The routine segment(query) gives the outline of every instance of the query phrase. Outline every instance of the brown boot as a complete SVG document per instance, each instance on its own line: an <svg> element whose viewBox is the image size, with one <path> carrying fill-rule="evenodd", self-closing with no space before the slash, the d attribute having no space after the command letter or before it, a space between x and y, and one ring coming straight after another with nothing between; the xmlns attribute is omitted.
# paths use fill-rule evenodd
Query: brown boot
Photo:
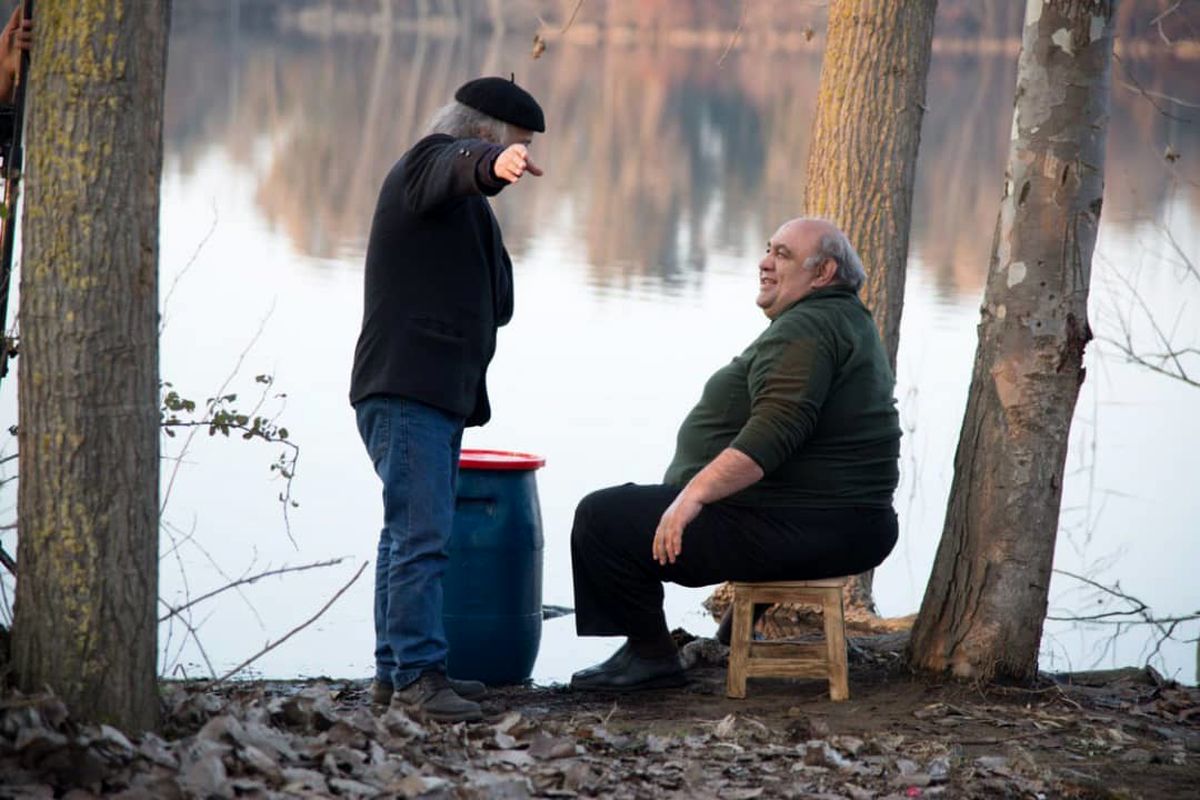
<svg viewBox="0 0 1200 800"><path fill-rule="evenodd" d="M479 704L461 697L451 687L450 682L443 673L434 671L424 673L416 680L404 687L394 690L389 707L409 712L420 712L432 719L444 722L478 721L484 718Z"/></svg>
<svg viewBox="0 0 1200 800"><path fill-rule="evenodd" d="M476 701L484 697L487 693L487 687L482 682L471 680L463 680L448 678L450 686L456 693L465 699ZM371 685L371 704L378 706L387 706L392 699L394 688L390 682L385 682L375 679Z"/></svg>

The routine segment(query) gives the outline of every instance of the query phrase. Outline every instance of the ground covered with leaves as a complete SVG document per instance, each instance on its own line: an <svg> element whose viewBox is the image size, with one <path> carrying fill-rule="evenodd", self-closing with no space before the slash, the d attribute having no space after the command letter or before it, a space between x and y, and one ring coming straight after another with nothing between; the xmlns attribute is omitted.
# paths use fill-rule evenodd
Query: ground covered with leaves
<svg viewBox="0 0 1200 800"><path fill-rule="evenodd" d="M464 798L585 797L643 798L975 798L1192 798L1200 795L1200 690L1163 681L1150 670L1133 670L1085 677L1069 684L1047 679L1035 687L978 687L910 675L884 636L882 645L859 639L852 648L850 701L832 704L820 681L752 680L747 700L726 699L722 648L705 639L688 646L690 684L682 689L634 695L580 694L561 687L510 687L494 691L484 705L489 717L482 723L445 725L400 712L371 709L367 681L253 682L211 687L201 683L163 685L163 733L130 736L109 727L77 723L56 697L8 695L0 706L0 798L208 798L339 797Z"/></svg>

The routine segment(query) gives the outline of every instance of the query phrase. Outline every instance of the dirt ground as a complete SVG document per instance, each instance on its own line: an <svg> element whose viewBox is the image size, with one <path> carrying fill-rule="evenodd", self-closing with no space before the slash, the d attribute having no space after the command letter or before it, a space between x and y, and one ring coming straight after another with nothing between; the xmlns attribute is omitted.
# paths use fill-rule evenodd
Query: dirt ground
<svg viewBox="0 0 1200 800"><path fill-rule="evenodd" d="M1183 720L1168 719L1154 707L1163 692L1146 682L1109 685L1092 691L1049 685L1037 690L999 687L983 688L914 676L900 666L877 665L852 667L851 700L834 704L820 681L752 680L746 700L725 698L725 669L707 665L691 670L692 684L681 690L642 695L581 695L561 689L507 690L496 702L538 718L603 719L610 734L686 736L689 731L715 729L732 717L748 735L727 737L752 754L759 742L785 742L804 746L797 761L811 763L809 742L825 740L854 762L845 744L847 738L864 741L862 752L877 751L883 779L901 796L991 797L1200 798L1200 692L1182 690L1194 712ZM763 787L763 797L809 796L788 785L796 770L763 772L746 769L748 788ZM846 770L833 768L809 784L810 796L859 796L845 792ZM742 753L733 748L721 773L726 779L737 776ZM928 767L942 756L950 767L943 781ZM876 780L859 780L864 788L880 785Z"/></svg>
<svg viewBox="0 0 1200 800"><path fill-rule="evenodd" d="M830 703L824 682L753 679L746 700L726 699L720 648L706 646L683 689L638 694L577 693L562 687L506 687L490 693L483 723L442 725L411 714L370 708L367 681L249 682L214 688L198 683L164 685L164 735L127 736L109 727L76 724L56 698L8 696L0 705L0 798L128 798L344 797L518 798L526 797L753 798L1193 798L1200 797L1200 690L1168 683L1146 669L1084 677L1070 686L1047 679L1035 687L980 687L910 675L893 648L855 639L851 655L851 700Z"/></svg>

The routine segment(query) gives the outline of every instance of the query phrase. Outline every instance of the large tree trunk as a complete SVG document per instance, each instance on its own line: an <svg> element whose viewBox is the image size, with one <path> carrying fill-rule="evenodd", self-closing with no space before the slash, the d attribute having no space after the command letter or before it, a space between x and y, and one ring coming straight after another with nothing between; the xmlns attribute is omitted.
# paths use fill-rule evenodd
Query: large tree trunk
<svg viewBox="0 0 1200 800"><path fill-rule="evenodd" d="M942 540L911 640L910 658L920 668L985 679L997 676L1028 678L1035 674L1052 566L1070 424L1083 375L1082 358L1090 333L1086 311L1092 256L1101 211L1112 45L1113 0L1029 0L1019 63L1011 151L979 328L979 341Z"/></svg>
<svg viewBox="0 0 1200 800"><path fill-rule="evenodd" d="M821 69L818 103L808 161L804 207L807 214L829 218L845 232L857 249L869 273L862 297L873 314L894 370L904 290L913 190L937 2L933 0L834 0L830 6L827 39Z"/></svg>
<svg viewBox="0 0 1200 800"><path fill-rule="evenodd" d="M913 191L937 0L835 0L831 2L811 148L808 156L805 214L828 218L843 230L859 252L869 276L861 295L871 309L894 372L904 291ZM848 609L873 611L872 573L865 573L850 585Z"/></svg>
<svg viewBox="0 0 1200 800"><path fill-rule="evenodd" d="M131 730L154 728L158 715L156 684L157 513L159 464L157 326L158 209L162 154L161 125L170 0L107 1L43 0L37 4L37 41L30 81L27 184L20 294L21 354L19 361L19 562L13 638L14 665L20 687L29 692L51 687L81 718L109 722Z"/></svg>

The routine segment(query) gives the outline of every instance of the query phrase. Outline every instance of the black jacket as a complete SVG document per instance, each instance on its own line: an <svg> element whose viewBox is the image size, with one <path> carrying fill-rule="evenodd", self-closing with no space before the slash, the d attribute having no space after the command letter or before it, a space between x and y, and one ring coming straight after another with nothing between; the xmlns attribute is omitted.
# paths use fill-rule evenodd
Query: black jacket
<svg viewBox="0 0 1200 800"><path fill-rule="evenodd" d="M374 394L390 394L418 400L464 418L468 426L484 424L491 416L484 375L495 351L496 330L512 316L512 269L497 222L485 197L497 194L507 183L492 176L492 164L503 148L481 140L458 140L437 133L421 140L398 160L383 183L373 220L366 255L364 316L353 365L350 398L352 404Z"/></svg>

